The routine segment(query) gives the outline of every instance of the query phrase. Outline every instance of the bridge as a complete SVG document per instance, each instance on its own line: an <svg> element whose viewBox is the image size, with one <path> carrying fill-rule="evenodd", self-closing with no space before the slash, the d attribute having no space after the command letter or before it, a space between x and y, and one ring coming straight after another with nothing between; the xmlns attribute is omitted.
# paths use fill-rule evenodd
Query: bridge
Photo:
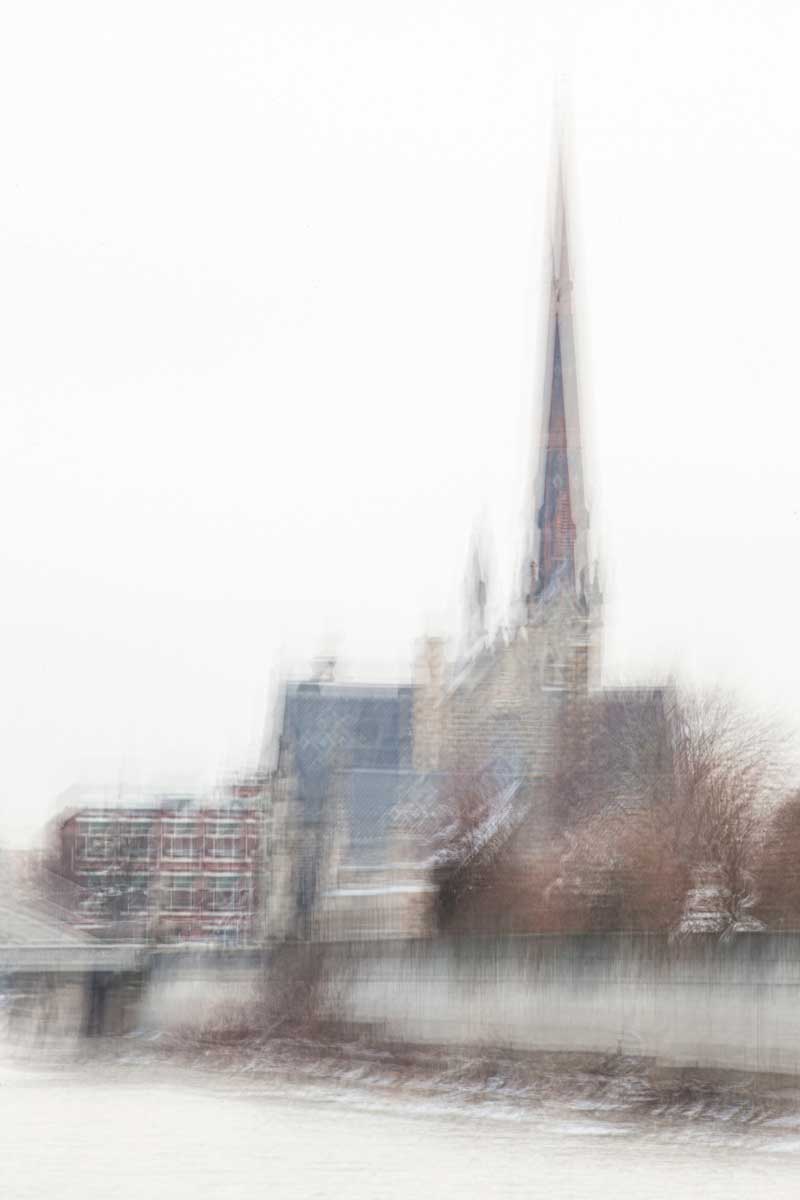
<svg viewBox="0 0 800 1200"><path fill-rule="evenodd" d="M11 1010L15 1017L33 1021L36 1027L51 1024L90 1034L124 1031L147 969L149 948L140 945L104 943L74 929L54 906L32 905L20 899L16 904L0 903L0 990L6 989L12 998Z"/></svg>
<svg viewBox="0 0 800 1200"><path fill-rule="evenodd" d="M0 904L0 974L7 975L20 972L79 973L95 970L115 972L137 970L142 966L145 947L129 944L110 944L101 942L72 928L68 924L25 907Z"/></svg>

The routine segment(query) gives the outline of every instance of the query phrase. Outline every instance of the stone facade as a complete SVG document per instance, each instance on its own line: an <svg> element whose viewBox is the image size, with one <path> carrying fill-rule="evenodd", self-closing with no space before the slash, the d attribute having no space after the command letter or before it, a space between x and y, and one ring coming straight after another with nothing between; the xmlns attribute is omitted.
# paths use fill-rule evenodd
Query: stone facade
<svg viewBox="0 0 800 1200"><path fill-rule="evenodd" d="M588 513L585 505L566 212L560 176L553 244L553 274L550 280L539 464L531 512L516 626L489 639L484 633L460 661L447 666L441 642L427 642L419 659L415 700L414 761L418 769L472 774L492 768L521 779L532 804L550 776L571 705L599 684L602 599L596 579L590 584L587 554ZM474 578L474 613L470 628L479 628L485 603L486 581Z"/></svg>
<svg viewBox="0 0 800 1200"><path fill-rule="evenodd" d="M390 691L337 687L330 676L287 688L274 801L284 815L275 846L287 860L272 869L285 886L273 906L272 932L295 930L293 936L334 938L417 935L434 929L433 905L439 869L457 843L467 858L513 837L530 864L565 814L548 808L561 762L590 744L590 727L602 725L613 709L600 685L603 600L588 554L589 515L585 501L571 274L564 192L559 169L548 296L538 469L531 497L520 588L510 623L491 637L486 630L486 583L476 551L469 569L468 647L454 660L441 639L429 639L421 646L413 686ZM381 752L358 732L376 721L391 733ZM469 821L459 809L459 788L475 788L478 797ZM651 691L625 699L654 712Z"/></svg>

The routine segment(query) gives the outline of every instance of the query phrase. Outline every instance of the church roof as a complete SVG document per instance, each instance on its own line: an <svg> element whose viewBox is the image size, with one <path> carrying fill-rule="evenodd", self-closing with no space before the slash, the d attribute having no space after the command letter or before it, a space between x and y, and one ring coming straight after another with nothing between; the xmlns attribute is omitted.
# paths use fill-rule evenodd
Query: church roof
<svg viewBox="0 0 800 1200"><path fill-rule="evenodd" d="M424 857L427 846L438 825L442 775L436 772L418 772L411 769L356 769L343 771L337 775L337 794L340 800L345 844L343 850L347 865L365 868L387 865L396 851L395 837L399 832L413 857L415 844L420 847L420 857Z"/></svg>
<svg viewBox="0 0 800 1200"><path fill-rule="evenodd" d="M411 765L413 688L409 686L353 685L322 682L295 682L287 684L285 691L280 755L290 755L298 786L298 795L306 821L318 821L333 771L342 768L391 770Z"/></svg>
<svg viewBox="0 0 800 1200"><path fill-rule="evenodd" d="M410 770L355 770L341 772L337 779L345 836L344 857L348 867L375 868L389 864L398 851L398 834L406 856L420 865L442 865L451 859L463 866L495 840L504 841L528 809L518 799L522 780L488 770L480 783L486 791L485 811L481 820L466 831L447 826L454 813L449 801L456 782L447 772L421 772Z"/></svg>

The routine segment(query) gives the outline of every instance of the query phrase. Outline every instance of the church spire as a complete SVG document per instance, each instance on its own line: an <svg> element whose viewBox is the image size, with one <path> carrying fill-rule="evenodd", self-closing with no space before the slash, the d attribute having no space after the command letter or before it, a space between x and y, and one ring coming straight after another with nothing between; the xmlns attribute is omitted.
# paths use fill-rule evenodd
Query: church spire
<svg viewBox="0 0 800 1200"><path fill-rule="evenodd" d="M465 583L466 649L473 652L476 647L484 643L487 637L487 563L486 538L482 527L476 526L473 532Z"/></svg>
<svg viewBox="0 0 800 1200"><path fill-rule="evenodd" d="M579 418L573 325L571 259L569 251L563 156L559 147L556 186L555 219L551 244L552 269L548 310L543 406L533 536L533 554L527 570L529 611L539 601L559 591L567 590L582 604L588 600L586 537L588 521L583 492L583 469Z"/></svg>

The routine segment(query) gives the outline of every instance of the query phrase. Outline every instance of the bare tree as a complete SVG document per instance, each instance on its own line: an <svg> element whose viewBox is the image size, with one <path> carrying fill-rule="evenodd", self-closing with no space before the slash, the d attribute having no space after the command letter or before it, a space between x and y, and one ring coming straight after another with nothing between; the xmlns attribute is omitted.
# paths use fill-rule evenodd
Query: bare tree
<svg viewBox="0 0 800 1200"><path fill-rule="evenodd" d="M668 770L656 784L645 777L651 764L646 754L634 752L633 761L646 769L635 790L647 803L629 813L618 833L617 875L622 874L625 883L621 912L627 926L713 930L722 933L757 927L751 912L756 902L755 869L759 846L769 811L782 785L783 749L780 731L719 692L702 694L676 693L668 711L669 745ZM618 805L602 810L605 822Z"/></svg>
<svg viewBox="0 0 800 1200"><path fill-rule="evenodd" d="M756 902L755 870L761 838L784 784L785 760L785 739L777 727L745 710L728 697L719 692L682 697L674 712L674 778L664 842L665 852L689 871L695 886L687 894L683 921L686 928L715 926L722 933L755 926L751 912Z"/></svg>
<svg viewBox="0 0 800 1200"><path fill-rule="evenodd" d="M493 884L489 848L482 844L481 833L485 826L490 812L490 798L478 772L453 772L442 780L439 790L438 804L439 826L433 836L433 876L437 887L434 900L434 927L443 931L462 921L475 896L484 894Z"/></svg>
<svg viewBox="0 0 800 1200"><path fill-rule="evenodd" d="M796 791L784 799L772 816L761 843L756 869L758 899L756 915L771 928L784 929L800 929L800 791Z"/></svg>
<svg viewBox="0 0 800 1200"><path fill-rule="evenodd" d="M439 927L559 931L630 929L673 930L711 929L722 934L755 927L756 875L764 832L783 779L782 740L777 730L720 694L693 695L670 692L618 690L567 708L558 759L548 790L520 798L499 821L474 777L463 778L453 790L443 826L447 844L439 859ZM542 807L549 812L548 836L543 837ZM797 810L800 845L800 803Z"/></svg>

